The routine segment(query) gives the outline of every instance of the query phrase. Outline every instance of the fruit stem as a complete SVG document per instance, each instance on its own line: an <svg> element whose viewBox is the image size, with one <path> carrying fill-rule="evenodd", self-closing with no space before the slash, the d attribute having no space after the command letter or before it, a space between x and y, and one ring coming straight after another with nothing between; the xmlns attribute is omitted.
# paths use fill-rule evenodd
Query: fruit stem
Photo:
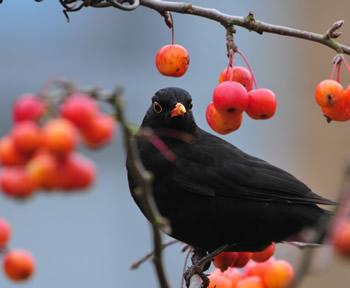
<svg viewBox="0 0 350 288"><path fill-rule="evenodd" d="M175 34L174 29L174 23L172 13L169 13L172 25L171 26L171 45L174 45L174 32Z"/></svg>
<svg viewBox="0 0 350 288"><path fill-rule="evenodd" d="M350 66L345 57L343 56L342 58L348 73L350 76Z"/></svg>
<svg viewBox="0 0 350 288"><path fill-rule="evenodd" d="M337 70L336 76L336 80L339 84L340 83L341 73L341 69L340 71L341 67L341 63L343 62L340 62L336 64Z"/></svg>
<svg viewBox="0 0 350 288"><path fill-rule="evenodd" d="M247 59L242 52L238 49L236 51L241 57L245 63L252 76L253 83L256 90L258 88L255 76L253 72L252 68Z"/></svg>
<svg viewBox="0 0 350 288"><path fill-rule="evenodd" d="M229 59L228 64L225 75L225 79L227 82L227 78L229 81L232 81L233 77L233 73L229 74L230 69L231 67L231 70L234 65L234 53L233 49L230 49L229 52ZM229 80L228 77L228 75L230 75Z"/></svg>

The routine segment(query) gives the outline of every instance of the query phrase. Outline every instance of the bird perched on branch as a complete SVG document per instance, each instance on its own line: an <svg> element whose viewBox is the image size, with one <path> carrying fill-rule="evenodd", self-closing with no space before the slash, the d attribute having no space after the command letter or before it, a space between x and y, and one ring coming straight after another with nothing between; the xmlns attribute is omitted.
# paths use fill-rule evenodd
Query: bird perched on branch
<svg viewBox="0 0 350 288"><path fill-rule="evenodd" d="M140 157L144 167L154 175L153 190L155 201L161 214L170 221L171 236L192 246L202 248L209 252L225 245L231 246L226 250L239 251L260 251L272 242L288 240L304 241L298 234L305 228L317 226L322 217L328 219L328 213L316 204L332 205L335 203L312 192L307 186L290 174L262 160L247 154L231 144L202 130L196 125L192 112L192 102L190 94L183 89L171 87L159 90L152 98L152 104L144 117L141 129L147 128L152 130L166 149L161 149L151 141L141 137L136 139ZM130 191L142 211L142 207L135 196L134 189L138 185L130 172L130 165L128 172Z"/></svg>

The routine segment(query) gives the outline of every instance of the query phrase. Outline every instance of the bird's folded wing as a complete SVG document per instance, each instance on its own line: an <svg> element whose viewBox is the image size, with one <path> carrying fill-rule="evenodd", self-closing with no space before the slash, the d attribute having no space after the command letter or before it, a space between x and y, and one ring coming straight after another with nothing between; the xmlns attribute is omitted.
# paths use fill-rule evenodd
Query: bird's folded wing
<svg viewBox="0 0 350 288"><path fill-rule="evenodd" d="M303 204L315 204L334 205L335 203L312 192L307 186L290 174L264 161L246 154L237 148L224 141L220 142L215 136L215 141L205 142L195 146L196 151L188 151L179 157L174 180L174 184L189 192L204 196L220 197L241 198L257 201L279 202L283 202Z"/></svg>

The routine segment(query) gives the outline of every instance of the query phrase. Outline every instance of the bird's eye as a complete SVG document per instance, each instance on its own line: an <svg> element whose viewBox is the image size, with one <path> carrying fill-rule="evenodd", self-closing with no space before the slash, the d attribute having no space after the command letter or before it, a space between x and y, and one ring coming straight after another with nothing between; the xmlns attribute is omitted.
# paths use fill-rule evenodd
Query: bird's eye
<svg viewBox="0 0 350 288"><path fill-rule="evenodd" d="M188 109L191 110L193 106L192 101L190 101L188 105Z"/></svg>
<svg viewBox="0 0 350 288"><path fill-rule="evenodd" d="M159 103L155 101L153 104L153 108L154 112L158 113L158 114L162 112L163 108L162 107Z"/></svg>

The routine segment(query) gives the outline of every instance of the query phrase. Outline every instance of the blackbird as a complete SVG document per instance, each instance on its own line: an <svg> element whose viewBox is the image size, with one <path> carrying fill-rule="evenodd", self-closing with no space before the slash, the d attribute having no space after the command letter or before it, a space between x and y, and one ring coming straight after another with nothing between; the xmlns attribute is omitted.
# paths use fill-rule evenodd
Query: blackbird
<svg viewBox="0 0 350 288"><path fill-rule="evenodd" d="M329 218L329 213L316 204L333 205L333 202L315 194L307 186L290 174L262 160L247 154L231 144L201 129L196 125L192 112L192 99L188 92L180 88L171 87L159 90L152 98L152 103L143 120L141 129L150 128L166 148L165 152L146 137L135 138L141 160L145 168L153 174L153 190L155 201L161 214L169 220L171 228L170 236L188 244L210 252L224 245L229 245L228 251L260 251L271 243L288 240L303 241L299 235L304 228L315 227L322 217ZM127 159L128 176L130 191L138 206L142 209L134 193L137 183L130 172L130 164Z"/></svg>

